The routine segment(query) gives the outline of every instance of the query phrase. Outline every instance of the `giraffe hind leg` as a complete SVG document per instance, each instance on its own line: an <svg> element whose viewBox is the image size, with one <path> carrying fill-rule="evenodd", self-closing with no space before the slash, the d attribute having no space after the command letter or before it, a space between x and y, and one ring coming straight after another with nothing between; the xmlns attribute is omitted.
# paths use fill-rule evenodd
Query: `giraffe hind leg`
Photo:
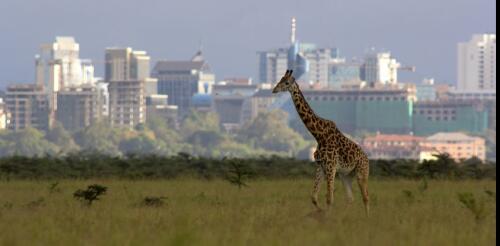
<svg viewBox="0 0 500 246"><path fill-rule="evenodd" d="M352 181L353 177L352 173L347 174L339 175L340 179L341 178L344 188L345 188L346 196L348 204L352 204L353 200L352 185Z"/></svg>
<svg viewBox="0 0 500 246"><path fill-rule="evenodd" d="M365 210L366 215L369 216L369 203L368 184L368 177L369 171L368 173L368 168L364 169L363 169L357 172L357 178L358 184L360 188L361 193L364 204Z"/></svg>
<svg viewBox="0 0 500 246"><path fill-rule="evenodd" d="M322 168L320 164L317 164L316 173L315 177L313 190L312 195L312 202L315 207L319 210L321 210L318 204L318 195L320 188L321 181L323 177L323 172Z"/></svg>

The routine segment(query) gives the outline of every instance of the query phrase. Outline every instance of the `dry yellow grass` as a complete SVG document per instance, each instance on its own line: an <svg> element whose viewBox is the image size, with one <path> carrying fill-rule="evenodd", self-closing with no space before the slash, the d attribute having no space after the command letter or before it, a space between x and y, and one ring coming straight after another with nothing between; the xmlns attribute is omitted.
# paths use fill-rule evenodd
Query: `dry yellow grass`
<svg viewBox="0 0 500 246"><path fill-rule="evenodd" d="M59 192L49 192L50 181L0 181L0 245L312 245L494 245L496 240L496 200L488 196L483 190L496 191L495 181L430 181L428 189L422 193L418 192L419 181L370 181L370 192L372 201L370 218L365 217L358 190L355 186L355 202L350 207L346 204L342 186L337 182L334 205L328 213L315 214L309 196L313 180L300 180L250 181L250 186L241 190L223 181L180 180L162 181L130 181L124 180L60 181ZM83 206L71 196L74 191L94 183L101 184L108 187L108 193L90 207ZM472 192L478 201L483 201L489 214L485 220L477 222L472 214L457 199L457 192ZM148 207L140 205L142 199L147 196L167 196L163 207ZM404 194L403 190L412 191L413 199Z"/></svg>

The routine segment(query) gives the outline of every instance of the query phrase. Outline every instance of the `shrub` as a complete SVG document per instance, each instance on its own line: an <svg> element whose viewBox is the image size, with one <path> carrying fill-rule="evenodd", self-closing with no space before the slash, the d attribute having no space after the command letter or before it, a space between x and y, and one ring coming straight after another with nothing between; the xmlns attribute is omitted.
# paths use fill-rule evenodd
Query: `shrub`
<svg viewBox="0 0 500 246"><path fill-rule="evenodd" d="M89 206L95 201L98 200L101 195L105 194L107 187L106 187L96 184L92 185L91 185L85 190L77 189L79 190L75 191L73 195L75 199L82 201L85 204Z"/></svg>

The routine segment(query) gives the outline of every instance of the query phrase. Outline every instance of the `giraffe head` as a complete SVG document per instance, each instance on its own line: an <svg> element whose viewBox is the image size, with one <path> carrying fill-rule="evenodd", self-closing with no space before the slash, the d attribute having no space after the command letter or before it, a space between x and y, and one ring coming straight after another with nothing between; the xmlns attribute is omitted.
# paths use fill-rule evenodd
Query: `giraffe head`
<svg viewBox="0 0 500 246"><path fill-rule="evenodd" d="M286 91L289 91L296 82L294 77L292 76L293 70L287 70L285 74L277 84L273 90L272 92L275 93Z"/></svg>

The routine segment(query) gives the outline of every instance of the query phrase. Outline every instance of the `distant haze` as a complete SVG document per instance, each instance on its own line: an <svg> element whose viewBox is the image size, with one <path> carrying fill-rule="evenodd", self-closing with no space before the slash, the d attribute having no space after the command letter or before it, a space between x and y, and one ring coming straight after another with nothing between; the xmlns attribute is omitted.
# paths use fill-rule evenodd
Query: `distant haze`
<svg viewBox="0 0 500 246"><path fill-rule="evenodd" d="M21 0L1 0L0 5L0 86L15 82L31 83L34 79L34 57L41 43L53 42L56 36L73 36L80 45L80 57L93 59L96 69L96 76L103 77L104 48L112 46L129 46L138 50L146 50L152 59L152 67L157 59L189 59L199 47L201 41L205 56L219 80L229 76L251 76L256 81L257 63L256 51L286 46L289 38L291 16L297 16L297 37L299 41L315 43L322 47L338 47L345 57L362 57L365 50L371 47L388 50L404 65L416 65L416 73L401 72L400 80L418 82L425 77L434 77L437 82L456 83L456 46L458 42L468 41L473 33L496 33L496 2L492 0L421 0L417 1L397 0L307 0L280 0L276 1L262 0L245 1L223 0L219 1L111 0Z"/></svg>

